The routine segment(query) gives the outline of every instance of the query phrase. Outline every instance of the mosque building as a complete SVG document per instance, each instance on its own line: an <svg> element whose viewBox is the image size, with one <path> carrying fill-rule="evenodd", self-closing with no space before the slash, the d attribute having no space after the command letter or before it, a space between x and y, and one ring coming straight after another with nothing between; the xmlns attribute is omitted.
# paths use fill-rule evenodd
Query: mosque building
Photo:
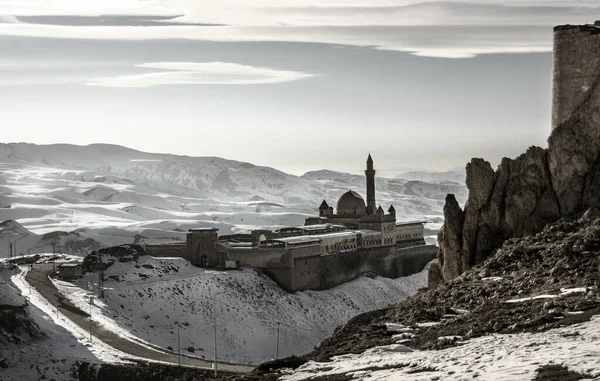
<svg viewBox="0 0 600 381"><path fill-rule="evenodd" d="M243 267L259 269L288 291L311 289L316 290L330 288L365 274L371 274L393 278L413 274L422 270L429 261L436 257L437 246L425 244L423 221L396 223L396 210L390 205L387 213L376 203L375 190L375 171L371 154L366 162L366 202L359 193L350 190L341 195L337 202L335 211L324 199L318 208L318 216L306 218L304 226L280 228L276 230L258 229L243 233L218 236L217 228L199 228L189 230L186 242L152 245L146 245L146 251L152 256L178 256L189 260L192 264L202 267L236 268Z"/></svg>

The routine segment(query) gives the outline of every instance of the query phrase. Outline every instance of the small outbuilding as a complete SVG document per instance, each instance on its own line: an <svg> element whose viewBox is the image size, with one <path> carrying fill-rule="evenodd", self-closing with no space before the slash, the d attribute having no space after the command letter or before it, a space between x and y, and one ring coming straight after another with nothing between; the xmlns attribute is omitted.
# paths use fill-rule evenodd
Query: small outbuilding
<svg viewBox="0 0 600 381"><path fill-rule="evenodd" d="M57 276L64 279L72 279L82 277L83 273L82 269L82 265L78 263L64 263L66 264L61 264L57 266Z"/></svg>

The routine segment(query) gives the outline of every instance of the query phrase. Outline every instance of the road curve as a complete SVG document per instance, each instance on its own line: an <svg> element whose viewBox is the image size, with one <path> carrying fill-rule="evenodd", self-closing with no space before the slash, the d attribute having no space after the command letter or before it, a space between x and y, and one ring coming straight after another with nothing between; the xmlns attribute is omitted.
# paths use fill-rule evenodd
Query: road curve
<svg viewBox="0 0 600 381"><path fill-rule="evenodd" d="M53 270L53 264L37 264L28 272L25 278L28 283L32 286L45 298L51 303L58 308L61 313L75 323L84 330L89 330L89 314L70 303L58 290L48 277ZM92 326L93 336L108 345L122 352L145 359L170 363L175 365L179 364L179 356L171 352L154 350L124 338L113 332L106 329L96 322L92 321ZM212 368L213 363L208 361L192 357L181 355L181 365L202 368ZM255 369L249 366L218 363L218 369L222 371L240 373L247 373Z"/></svg>

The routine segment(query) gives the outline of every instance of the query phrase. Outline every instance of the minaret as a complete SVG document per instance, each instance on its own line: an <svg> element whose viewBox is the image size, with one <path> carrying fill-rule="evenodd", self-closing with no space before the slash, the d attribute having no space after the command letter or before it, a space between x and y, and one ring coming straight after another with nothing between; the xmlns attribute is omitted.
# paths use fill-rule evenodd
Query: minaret
<svg viewBox="0 0 600 381"><path fill-rule="evenodd" d="M365 172L366 178L367 205L366 210L366 215L373 215L377 209L376 205L375 192L375 181L374 177L376 172L373 167L373 162L370 153L367 160L367 168Z"/></svg>

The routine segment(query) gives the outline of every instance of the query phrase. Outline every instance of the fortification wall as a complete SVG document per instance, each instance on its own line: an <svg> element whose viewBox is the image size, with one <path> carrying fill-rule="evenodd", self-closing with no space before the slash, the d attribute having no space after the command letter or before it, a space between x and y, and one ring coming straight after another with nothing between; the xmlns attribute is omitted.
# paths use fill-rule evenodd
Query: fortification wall
<svg viewBox="0 0 600 381"><path fill-rule="evenodd" d="M222 263L227 260L235 260L243 267L262 269L264 273L271 277L283 288L291 292L308 289L315 290L321 290L334 287L357 278L365 274L369 274L391 278L396 278L413 274L422 270L430 261L436 257L437 249L436 245L424 245L422 240L413 241L417 246L401 248L393 247L378 247L354 251L326 254L324 246L318 245L285 249L277 248L233 248L225 245L217 244L217 253L215 259ZM176 244L146 245L147 254L157 257L180 257L187 258L188 252L185 242Z"/></svg>
<svg viewBox="0 0 600 381"><path fill-rule="evenodd" d="M423 270L427 264L436 257L437 249L436 245L423 245L406 248L382 247L371 249L327 255L306 257L294 257L294 269L265 269L265 273L269 275L287 291L311 290L320 290L334 287L357 278L365 274L369 274L391 278L396 278L413 274Z"/></svg>
<svg viewBox="0 0 600 381"><path fill-rule="evenodd" d="M222 245L218 249L221 253L222 260L237 260L241 267L245 267L279 269L288 269L294 267L294 258L310 257L319 256L325 253L323 247L319 245L284 249L280 248L250 248L246 249L238 248L232 248Z"/></svg>
<svg viewBox="0 0 600 381"><path fill-rule="evenodd" d="M398 241L396 245L397 248L403 248L421 245L426 245L425 239L423 238L417 238L419 239L415 239L400 241Z"/></svg>
<svg viewBox="0 0 600 381"><path fill-rule="evenodd" d="M180 243L166 244L158 244L146 245L146 254L156 257L180 257L185 258L187 254L187 247L185 242Z"/></svg>
<svg viewBox="0 0 600 381"><path fill-rule="evenodd" d="M556 127L578 108L589 95L591 89L600 77L600 28L592 25L563 25L554 28L553 58L552 120L552 129Z"/></svg>

